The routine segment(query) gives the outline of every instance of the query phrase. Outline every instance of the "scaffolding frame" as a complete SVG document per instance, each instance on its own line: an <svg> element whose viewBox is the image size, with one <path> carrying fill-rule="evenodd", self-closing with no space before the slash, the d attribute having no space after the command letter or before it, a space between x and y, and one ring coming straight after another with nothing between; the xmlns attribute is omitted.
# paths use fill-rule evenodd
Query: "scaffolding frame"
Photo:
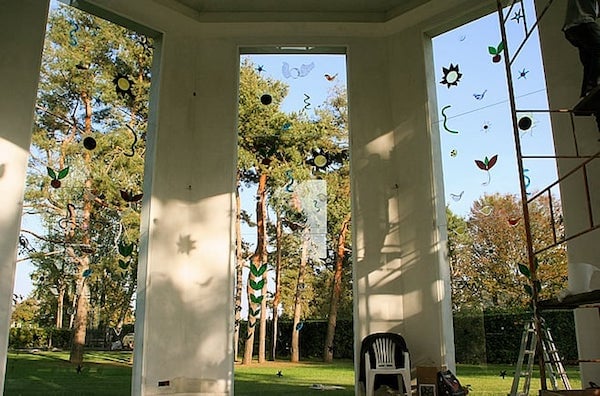
<svg viewBox="0 0 600 396"><path fill-rule="evenodd" d="M600 157L600 150L593 155L582 155L577 142L573 109L521 109L517 107L511 67L513 63L518 57L527 42L554 1L548 0L535 19L534 23L529 28L527 22L527 14L522 0L512 0L506 1L496 0L500 30L504 51L504 60L513 130L513 134L519 175L520 196L525 233L528 262L531 286L531 297L533 313L533 322L537 340L537 351L543 350L542 339L544 335L543 320L540 313L539 300L540 284L537 274L537 255L547 250L584 235L600 227L599 219L595 219L591 204L590 187L588 176L588 167L591 162ZM523 155L519 132L518 117L519 113L536 113L565 113L570 117L571 125L571 132L575 150L575 155ZM583 176L587 215L587 227L568 235L557 235L557 226L561 221L554 217L551 190L556 187L560 188L562 182L574 175L579 173ZM562 175L559 169L559 177L553 182L531 197L528 197L527 187L524 171L524 160L533 159L552 159L557 160L562 158L577 159L582 161ZM549 201L553 237L551 243L544 246L534 246L529 205L540 198L547 196ZM512 55L509 51L510 47L507 36L506 24L516 4L520 7L523 20L524 36ZM540 374L541 390L547 390L546 371L546 364L544 354L539 352L538 361Z"/></svg>

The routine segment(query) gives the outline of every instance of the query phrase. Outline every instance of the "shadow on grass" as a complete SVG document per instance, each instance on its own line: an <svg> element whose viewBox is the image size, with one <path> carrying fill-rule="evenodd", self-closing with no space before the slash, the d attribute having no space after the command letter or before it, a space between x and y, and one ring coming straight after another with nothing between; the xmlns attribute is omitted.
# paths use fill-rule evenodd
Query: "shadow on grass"
<svg viewBox="0 0 600 396"><path fill-rule="evenodd" d="M61 395L70 396L123 396L130 395L131 381L131 367L121 364L93 362L84 362L79 373L77 367L68 361L68 354L58 353L42 352L38 353L8 353L6 376L4 391L5 396L33 396L46 395L57 396Z"/></svg>
<svg viewBox="0 0 600 396"><path fill-rule="evenodd" d="M123 396L130 395L132 370L129 361L132 353L120 352L91 351L86 353L81 371L77 372L77 366L70 363L68 352L9 352L8 357L4 396L60 396ZM255 395L299 396L321 393L344 396L354 395L354 375L352 363L343 361L330 364L315 362L292 363L281 361L243 366L236 364L234 376L234 396ZM310 389L313 384L321 385L326 388L331 386L344 387L336 390L320 390Z"/></svg>

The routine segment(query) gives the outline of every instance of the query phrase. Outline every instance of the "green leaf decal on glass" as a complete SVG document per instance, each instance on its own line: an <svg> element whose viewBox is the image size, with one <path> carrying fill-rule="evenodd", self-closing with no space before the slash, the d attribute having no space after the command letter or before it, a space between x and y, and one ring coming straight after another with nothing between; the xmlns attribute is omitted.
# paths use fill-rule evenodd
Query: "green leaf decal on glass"
<svg viewBox="0 0 600 396"><path fill-rule="evenodd" d="M531 273L528 267L522 264L518 264L519 271L528 278L530 279L531 277Z"/></svg>
<svg viewBox="0 0 600 396"><path fill-rule="evenodd" d="M526 284L525 286L524 284L524 289L529 296L533 296L533 291L531 287L531 286Z"/></svg>
<svg viewBox="0 0 600 396"><path fill-rule="evenodd" d="M123 269L126 269L129 265L129 263L124 261L120 259L118 260L119 264L119 267Z"/></svg>
<svg viewBox="0 0 600 396"><path fill-rule="evenodd" d="M252 280L250 280L250 286L255 290L261 290L263 287L265 283L265 280L263 279L259 280L261 281L256 282Z"/></svg>
<svg viewBox="0 0 600 396"><path fill-rule="evenodd" d="M120 254L125 257L129 257L132 253L133 252L134 244L132 243L128 245L120 243L118 245L118 249Z"/></svg>
<svg viewBox="0 0 600 396"><path fill-rule="evenodd" d="M82 274L84 278L86 278L90 276L92 272L92 270L91 269L88 269L84 270L83 274Z"/></svg>
<svg viewBox="0 0 600 396"><path fill-rule="evenodd" d="M250 298L252 303L256 304L260 304L262 302L263 298L263 296L255 296L254 294L250 294Z"/></svg>
<svg viewBox="0 0 600 396"><path fill-rule="evenodd" d="M53 179L56 179L57 177L55 172L52 168L48 167L47 168L47 172L49 176Z"/></svg>
<svg viewBox="0 0 600 396"><path fill-rule="evenodd" d="M57 176L58 179L62 179L68 175L69 171L69 167L63 168L65 169L60 170Z"/></svg>
<svg viewBox="0 0 600 396"><path fill-rule="evenodd" d="M488 51L490 55L496 55L497 53L497 52L496 48L492 46L488 46Z"/></svg>
<svg viewBox="0 0 600 396"><path fill-rule="evenodd" d="M500 43L497 48L497 52L498 54L501 53L504 49L504 42L500 42Z"/></svg>
<svg viewBox="0 0 600 396"><path fill-rule="evenodd" d="M256 311L253 311L250 307L249 310L249 314L254 317L257 317L260 313L261 309L259 308L258 307Z"/></svg>
<svg viewBox="0 0 600 396"><path fill-rule="evenodd" d="M257 323L256 320L255 322L251 323L253 322L248 323L248 326L251 328L255 327Z"/></svg>
<svg viewBox="0 0 600 396"><path fill-rule="evenodd" d="M250 270L253 276L258 277L262 276L265 272L267 269L267 264L264 264L259 267L261 268L257 268L253 265L250 266Z"/></svg>

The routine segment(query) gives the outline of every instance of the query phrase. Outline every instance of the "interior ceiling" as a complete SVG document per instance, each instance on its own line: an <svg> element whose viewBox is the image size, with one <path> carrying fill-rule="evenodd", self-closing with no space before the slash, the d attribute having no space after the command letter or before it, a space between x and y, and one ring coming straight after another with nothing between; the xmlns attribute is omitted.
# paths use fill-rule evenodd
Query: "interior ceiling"
<svg viewBox="0 0 600 396"><path fill-rule="evenodd" d="M325 21L340 22L344 21L353 22L383 22L394 18L414 8L426 3L431 0L278 0L154 0L183 12L190 13L202 19L242 22L247 21Z"/></svg>

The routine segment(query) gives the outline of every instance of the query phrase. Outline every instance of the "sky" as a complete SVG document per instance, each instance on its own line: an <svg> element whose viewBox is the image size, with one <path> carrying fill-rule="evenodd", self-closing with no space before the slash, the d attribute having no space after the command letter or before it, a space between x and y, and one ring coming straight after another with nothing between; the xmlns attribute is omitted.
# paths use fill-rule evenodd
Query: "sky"
<svg viewBox="0 0 600 396"><path fill-rule="evenodd" d="M519 194L517 167L503 60L497 63L493 62L488 47L497 47L501 41L497 14L493 13L486 17L433 38L434 68L438 108L431 121L433 133L440 133L440 151L443 167L445 201L452 211L463 216L467 215L473 201L485 194L497 192ZM346 59L344 55L261 55L242 55L240 59L249 56L264 76L284 81L289 87L289 95L281 105L284 112L300 111L309 103L309 112L324 103L335 85L346 86ZM519 109L547 109L543 67L541 63L537 38L534 33L513 65L515 92ZM549 118L539 113L521 113L533 119L533 126L526 131L520 132L524 153L553 155ZM555 166L544 159L525 162L528 191L532 192L552 182L556 178ZM509 49L513 50L522 41L525 18L517 17L518 5L512 12L506 25L509 39ZM18 262L15 283L15 294L27 296L32 289L29 277L32 267L29 262ZM475 160L483 161L497 155L497 163L486 172L476 167ZM254 190L248 189L242 192L245 202L250 202L249 213L253 212ZM529 0L525 14L529 27L535 19ZM24 216L23 227L35 227L35 220ZM247 228L242 231L250 241L256 230ZM456 73L443 73L452 66L458 68L459 80ZM456 84L442 84L445 75ZM57 6L53 0L50 7Z"/></svg>
<svg viewBox="0 0 600 396"><path fill-rule="evenodd" d="M437 86L438 118L432 122L438 128L441 139L441 152L446 203L454 213L464 216L468 214L472 202L483 195L498 192L520 195L516 155L504 60L505 52L501 52L502 60L495 64L488 47L497 48L501 41L501 36L497 12L439 36L433 39L434 64ZM518 110L548 109L544 72L540 54L538 35L534 33L512 63L513 84ZM523 155L554 155L550 123L546 113L520 112L517 118L528 117L532 120L532 127L519 132ZM524 160L524 175L528 193L533 193L554 181L557 169L551 160ZM513 54L523 40L525 19L529 28L535 21L535 14L530 1L525 1L524 13L518 5L512 10L506 23L509 50ZM456 74L448 74L454 85L442 84L445 73L452 66L457 67L462 77L454 82ZM484 161L497 155L497 162L487 171L478 168L474 160Z"/></svg>

